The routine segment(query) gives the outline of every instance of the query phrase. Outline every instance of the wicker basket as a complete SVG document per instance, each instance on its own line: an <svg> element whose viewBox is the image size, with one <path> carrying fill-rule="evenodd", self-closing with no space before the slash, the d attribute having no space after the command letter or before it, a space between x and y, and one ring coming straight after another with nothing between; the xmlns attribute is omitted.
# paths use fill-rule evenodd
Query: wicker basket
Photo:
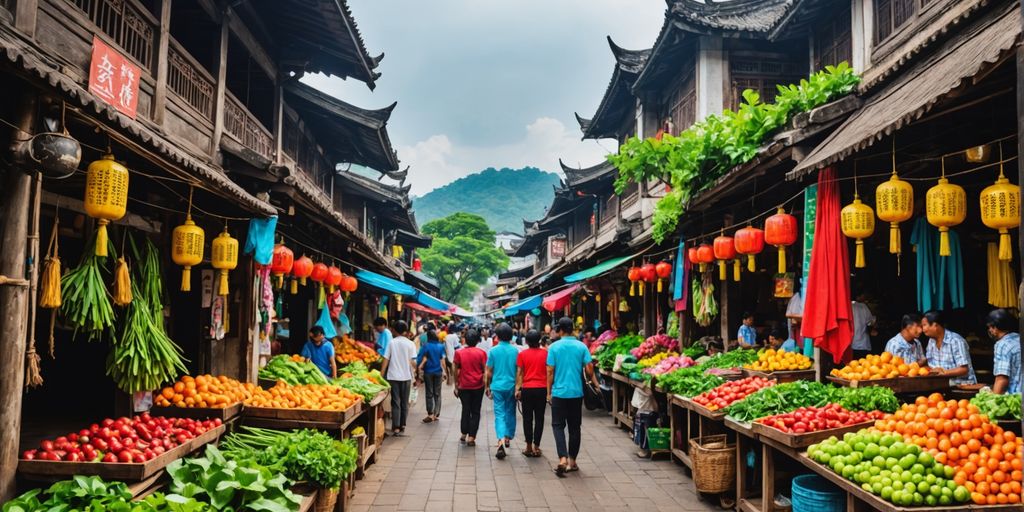
<svg viewBox="0 0 1024 512"><path fill-rule="evenodd" d="M332 512L336 505L339 493L339 489L327 489L325 488L320 490L315 501L314 508L315 512Z"/></svg>
<svg viewBox="0 0 1024 512"><path fill-rule="evenodd" d="M692 470L696 491L704 493L720 493L735 488L736 468L736 461L735 446L727 443L727 435L711 435L690 440L690 453L693 465Z"/></svg>

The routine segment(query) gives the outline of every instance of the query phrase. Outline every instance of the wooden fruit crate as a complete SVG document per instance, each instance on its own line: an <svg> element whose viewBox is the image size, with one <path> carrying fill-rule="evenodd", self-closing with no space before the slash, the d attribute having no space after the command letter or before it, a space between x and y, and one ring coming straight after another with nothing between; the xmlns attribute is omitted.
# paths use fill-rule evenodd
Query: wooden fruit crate
<svg viewBox="0 0 1024 512"><path fill-rule="evenodd" d="M756 435L769 438L785 446L796 449L805 448L825 440L832 436L840 438L845 434L849 432L856 432L862 429L870 427L874 425L874 420L868 421L847 426L801 434L796 434L786 433L773 427L768 426L757 422L752 422L752 430Z"/></svg>
<svg viewBox="0 0 1024 512"><path fill-rule="evenodd" d="M743 370L745 377L757 376L768 379L775 380L779 383L786 383L804 380L814 380L816 371L812 368L803 370L765 372L748 369Z"/></svg>
<svg viewBox="0 0 1024 512"><path fill-rule="evenodd" d="M152 416L158 416L180 418L203 419L220 419L225 422L236 417L242 412L243 408L242 402L236 402L223 408L198 408L164 407L154 406L149 411Z"/></svg>
<svg viewBox="0 0 1024 512"><path fill-rule="evenodd" d="M950 389L949 376L930 376L903 377L888 379L858 380L848 380L828 375L829 380L837 385L847 387L857 387L878 386L890 388L898 394L941 392Z"/></svg>

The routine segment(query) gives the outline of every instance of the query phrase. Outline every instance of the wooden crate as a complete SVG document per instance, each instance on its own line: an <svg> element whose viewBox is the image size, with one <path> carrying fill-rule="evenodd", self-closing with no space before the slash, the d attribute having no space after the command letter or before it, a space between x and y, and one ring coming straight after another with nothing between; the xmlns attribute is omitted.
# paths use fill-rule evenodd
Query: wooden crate
<svg viewBox="0 0 1024 512"><path fill-rule="evenodd" d="M828 375L829 380L837 385L845 387L859 387L878 386L890 388L898 394L941 392L950 389L949 376L934 376L904 377L889 379L857 380L848 380Z"/></svg>
<svg viewBox="0 0 1024 512"><path fill-rule="evenodd" d="M680 397L680 401L685 407L706 418L717 421L722 421L725 417L727 413L723 410L719 410L713 411L699 404L695 403L692 399Z"/></svg>
<svg viewBox="0 0 1024 512"><path fill-rule="evenodd" d="M149 413L153 416L158 416L180 418L203 419L220 419L225 422L239 415L243 411L243 406L242 402L237 402L222 408L197 408L161 407L155 406L150 409Z"/></svg>
<svg viewBox="0 0 1024 512"><path fill-rule="evenodd" d="M256 407L246 407L243 412L243 417L264 418L287 420L292 420L323 423L341 424L354 417L362 410L362 402L358 402L344 411L334 411L303 409L291 409Z"/></svg>
<svg viewBox="0 0 1024 512"><path fill-rule="evenodd" d="M802 434L792 434L783 432L775 428L756 422L752 423L752 427L753 431L756 435L769 438L787 447L796 449L805 448L813 444L816 444L832 436L840 438L847 432L856 432L864 428L870 427L874 425L874 420L864 422L852 425Z"/></svg>
<svg viewBox="0 0 1024 512"><path fill-rule="evenodd" d="M98 476L106 480L114 480L132 482L142 481L156 474L172 462L183 457L193 450L190 442L178 446L144 463L67 462L63 461L20 460L18 466L18 473L31 479L37 478L46 479L51 476L60 476L69 477L75 475Z"/></svg>
<svg viewBox="0 0 1024 512"><path fill-rule="evenodd" d="M790 371L783 371L765 372L747 369L743 370L745 377L756 376L768 379L775 380L779 383L786 383L804 380L814 380L815 376L815 371L812 367L811 369Z"/></svg>

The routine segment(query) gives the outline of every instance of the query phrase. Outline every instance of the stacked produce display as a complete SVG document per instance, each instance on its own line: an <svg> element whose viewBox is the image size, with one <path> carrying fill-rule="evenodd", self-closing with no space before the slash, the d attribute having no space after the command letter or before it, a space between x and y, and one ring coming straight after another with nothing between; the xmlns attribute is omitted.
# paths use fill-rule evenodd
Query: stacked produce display
<svg viewBox="0 0 1024 512"><path fill-rule="evenodd" d="M267 390L256 388L251 396L244 401L245 407L252 407L282 409L298 409L332 411L345 411L362 401L362 397L344 388L329 384L291 385L279 380L276 385Z"/></svg>
<svg viewBox="0 0 1024 512"><path fill-rule="evenodd" d="M308 384L328 384L329 380L317 366L298 355L279 355L273 357L259 372L258 377L262 380L266 380L275 382L280 381L293 385Z"/></svg>
<svg viewBox="0 0 1024 512"><path fill-rule="evenodd" d="M879 419L885 414L880 411L850 411L835 403L831 403L822 407L802 407L790 412L759 418L756 422L779 430L786 433L801 434L844 427L864 423L868 421Z"/></svg>
<svg viewBox="0 0 1024 512"><path fill-rule="evenodd" d="M333 342L335 348L336 360L339 365L345 365L358 362L369 364L377 362L381 359L380 355L372 348L355 340L347 335L344 335L339 338L335 338Z"/></svg>
<svg viewBox="0 0 1024 512"><path fill-rule="evenodd" d="M920 367L917 362L906 363L901 357L885 352L880 355L869 355L864 358L853 361L846 366L842 368L832 370L831 375L837 377L848 380L865 380L888 379L900 377L928 376L930 372L928 368Z"/></svg>
<svg viewBox="0 0 1024 512"><path fill-rule="evenodd" d="M615 363L616 357L620 355L629 355L632 350L640 347L643 342L642 338L637 335L627 335L616 338L604 344L594 353L595 363L601 370L611 370Z"/></svg>
<svg viewBox="0 0 1024 512"><path fill-rule="evenodd" d="M769 348L758 352L758 359L754 362L743 365L743 368L757 371L766 372L804 370L811 368L812 364L812 360L802 354L772 349Z"/></svg>
<svg viewBox="0 0 1024 512"><path fill-rule="evenodd" d="M342 387L358 395L362 396L364 400L368 402L381 393L389 389L390 385L383 377L379 370L369 370L362 362L356 362L339 369L340 374L339 378L334 380L334 384Z"/></svg>
<svg viewBox="0 0 1024 512"><path fill-rule="evenodd" d="M251 398L258 389L256 385L249 383L243 383L225 376L200 375L195 377L185 375L172 385L164 388L158 394L154 392L154 405L161 407L196 408L224 408Z"/></svg>
<svg viewBox="0 0 1024 512"><path fill-rule="evenodd" d="M776 381L759 377L750 377L736 381L727 382L713 389L693 397L693 402L711 411L717 411L728 407L735 402L739 401L760 390L775 385Z"/></svg>

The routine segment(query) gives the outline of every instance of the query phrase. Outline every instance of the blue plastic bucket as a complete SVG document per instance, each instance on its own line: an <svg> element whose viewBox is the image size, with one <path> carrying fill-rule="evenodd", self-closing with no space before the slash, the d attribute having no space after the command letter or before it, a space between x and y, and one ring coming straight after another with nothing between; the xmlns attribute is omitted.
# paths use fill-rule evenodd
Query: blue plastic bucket
<svg viewBox="0 0 1024 512"><path fill-rule="evenodd" d="M792 482L792 512L842 512L845 508L845 499L842 491L823 477L812 474L796 476Z"/></svg>

